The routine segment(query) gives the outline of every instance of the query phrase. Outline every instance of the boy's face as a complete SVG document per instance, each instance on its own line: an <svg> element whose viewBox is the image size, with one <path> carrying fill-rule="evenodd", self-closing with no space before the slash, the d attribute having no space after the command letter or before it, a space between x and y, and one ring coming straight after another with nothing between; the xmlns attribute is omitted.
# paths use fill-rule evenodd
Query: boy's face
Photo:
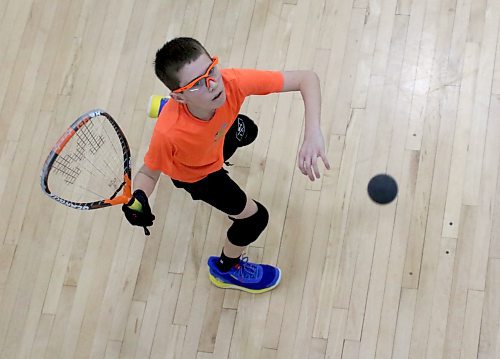
<svg viewBox="0 0 500 359"><path fill-rule="evenodd" d="M204 78L191 88L179 93L171 93L171 96L177 101L204 110L214 110L222 106L226 99L226 95L220 71L215 66L209 73L208 88L206 78ZM181 87L185 86L206 73L213 63L213 60L206 54L202 54L194 61L183 66L178 72L178 76Z"/></svg>

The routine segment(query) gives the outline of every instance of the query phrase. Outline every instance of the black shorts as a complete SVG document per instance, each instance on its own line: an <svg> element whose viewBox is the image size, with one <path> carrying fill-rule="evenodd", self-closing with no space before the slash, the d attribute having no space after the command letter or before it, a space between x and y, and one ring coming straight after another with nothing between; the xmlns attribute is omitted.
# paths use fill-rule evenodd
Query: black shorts
<svg viewBox="0 0 500 359"><path fill-rule="evenodd" d="M191 196L195 200L201 200L229 215L236 215L242 212L245 207L247 199L243 190L229 177L228 172L222 168L221 169L194 183L188 183L172 179L173 184L177 187L185 189ZM234 153L238 147L243 147L253 142L257 135L258 130L256 125L249 117L242 115L238 115L238 117L225 135L223 151L225 161L229 159Z"/></svg>

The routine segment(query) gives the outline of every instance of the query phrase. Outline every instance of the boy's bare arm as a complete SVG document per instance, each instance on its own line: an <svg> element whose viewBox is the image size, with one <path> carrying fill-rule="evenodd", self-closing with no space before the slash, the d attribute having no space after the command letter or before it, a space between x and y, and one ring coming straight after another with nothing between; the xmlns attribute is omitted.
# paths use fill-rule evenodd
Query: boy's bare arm
<svg viewBox="0 0 500 359"><path fill-rule="evenodd" d="M148 197L150 196L154 189L159 178L161 171L154 171L150 169L145 165L143 165L138 172L135 177L133 182L134 190L139 189L143 190Z"/></svg>
<svg viewBox="0 0 500 359"><path fill-rule="evenodd" d="M298 165L301 172L309 177L311 181L321 176L317 165L317 157L321 158L327 169L331 169L329 163L326 157L324 141L320 126L321 108L321 96L320 83L317 74L312 71L283 71L284 81L282 92L296 91L300 91L304 102L305 112L305 124L304 139L299 154Z"/></svg>

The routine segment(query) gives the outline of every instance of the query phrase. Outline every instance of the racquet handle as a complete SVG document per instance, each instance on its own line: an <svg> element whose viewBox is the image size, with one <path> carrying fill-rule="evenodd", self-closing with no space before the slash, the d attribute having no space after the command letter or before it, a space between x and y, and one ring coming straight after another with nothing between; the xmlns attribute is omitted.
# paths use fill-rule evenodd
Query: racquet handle
<svg viewBox="0 0 500 359"><path fill-rule="evenodd" d="M129 205L126 206L134 211L142 213L143 212L143 208L142 205L138 199L134 197L131 198L133 198L133 202ZM147 226L143 226L144 231L145 235L149 236L150 235L150 231L148 230ZM153 218L154 220L154 216L152 216Z"/></svg>
<svg viewBox="0 0 500 359"><path fill-rule="evenodd" d="M134 197L134 202L130 205L128 207L133 210L138 212L142 212L142 206L140 202L135 198Z"/></svg>

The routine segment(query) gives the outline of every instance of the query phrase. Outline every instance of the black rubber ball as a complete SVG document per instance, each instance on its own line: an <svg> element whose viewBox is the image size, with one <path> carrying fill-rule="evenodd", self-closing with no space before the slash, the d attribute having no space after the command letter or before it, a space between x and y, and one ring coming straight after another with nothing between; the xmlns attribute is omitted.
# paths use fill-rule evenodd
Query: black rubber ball
<svg viewBox="0 0 500 359"><path fill-rule="evenodd" d="M375 202L381 204L387 204L393 201L396 196L398 192L398 188L397 183L391 176L384 174L380 174L375 176L369 181L368 186L368 193L371 199Z"/></svg>

